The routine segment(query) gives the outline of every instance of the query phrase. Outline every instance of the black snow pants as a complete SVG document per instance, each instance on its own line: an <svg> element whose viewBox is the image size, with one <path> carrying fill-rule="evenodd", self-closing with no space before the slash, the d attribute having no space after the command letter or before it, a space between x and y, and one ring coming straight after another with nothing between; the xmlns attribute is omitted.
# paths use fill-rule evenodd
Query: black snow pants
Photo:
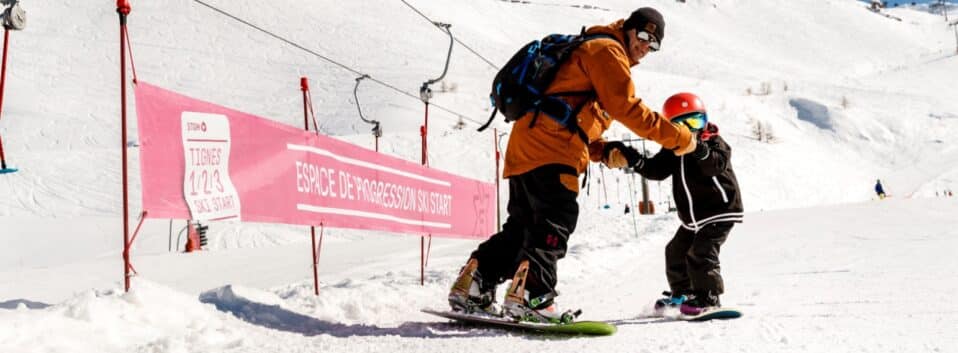
<svg viewBox="0 0 958 353"><path fill-rule="evenodd" d="M720 271L719 255L721 246L726 240L733 226L732 222L720 222L706 225L696 233L683 227L679 228L673 238L666 247L666 274L672 293L681 294L706 291L716 295L724 294L724 284Z"/></svg>
<svg viewBox="0 0 958 353"><path fill-rule="evenodd" d="M509 177L510 192L508 204L508 217L501 232L494 234L472 253L472 257L478 260L478 272L484 286L494 286L512 278L521 260L529 260L529 271L527 275L525 288L531 299L548 294L556 295L555 287L557 283L557 261L565 256L569 237L576 227L579 209L576 199L577 191L571 190L560 181L560 176L577 180L577 171L569 166L552 164L540 167L526 173Z"/></svg>

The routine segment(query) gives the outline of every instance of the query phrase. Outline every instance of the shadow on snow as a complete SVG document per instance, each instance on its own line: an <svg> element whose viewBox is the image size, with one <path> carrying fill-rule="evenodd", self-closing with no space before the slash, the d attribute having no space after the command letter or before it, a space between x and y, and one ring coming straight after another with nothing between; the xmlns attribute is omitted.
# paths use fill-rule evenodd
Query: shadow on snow
<svg viewBox="0 0 958 353"><path fill-rule="evenodd" d="M558 337L530 332L497 328L480 325L451 322L408 322L395 327L384 327L362 324L345 324L322 320L295 312L277 305L259 303L236 295L227 287L219 290L208 291L200 295L200 302L214 305L218 310L230 313L242 320L255 325L277 330L301 334L305 336L326 335L337 337L370 336L392 336L425 338L501 337L512 332L531 339L555 339L572 337Z"/></svg>

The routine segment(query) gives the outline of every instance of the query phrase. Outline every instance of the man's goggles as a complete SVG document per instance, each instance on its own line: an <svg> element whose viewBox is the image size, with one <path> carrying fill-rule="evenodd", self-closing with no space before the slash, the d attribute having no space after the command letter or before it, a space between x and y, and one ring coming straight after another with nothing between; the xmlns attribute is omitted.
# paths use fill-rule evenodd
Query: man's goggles
<svg viewBox="0 0 958 353"><path fill-rule="evenodd" d="M654 35L644 31L637 31L636 35L637 39L641 40L649 43L649 46L652 51L658 51L660 47L660 44L658 40Z"/></svg>
<svg viewBox="0 0 958 353"><path fill-rule="evenodd" d="M691 131L699 131L705 128L708 122L707 115L706 113L699 112L695 112L673 118L671 121L674 123L686 125Z"/></svg>

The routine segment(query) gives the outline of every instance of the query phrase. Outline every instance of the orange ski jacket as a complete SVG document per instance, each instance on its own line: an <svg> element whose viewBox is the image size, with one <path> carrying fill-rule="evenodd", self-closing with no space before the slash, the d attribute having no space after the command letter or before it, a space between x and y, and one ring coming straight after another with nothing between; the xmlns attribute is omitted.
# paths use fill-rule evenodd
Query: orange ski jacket
<svg viewBox="0 0 958 353"><path fill-rule="evenodd" d="M630 68L638 63L632 62L626 50L623 29L624 19L605 26L595 26L588 29L585 34L607 34L617 39L600 38L587 41L577 48L560 68L547 93L575 91L595 91L594 98L572 96L563 98L571 107L588 100L577 117L578 124L591 143L602 144L602 133L609 128L613 120L620 122L637 135L654 141L670 150L685 150L692 143L694 136L687 128L672 123L662 115L649 108L635 94ZM534 112L530 112L513 123L505 158L503 177L508 178L512 176L525 173L543 165L560 164L573 167L580 174L586 170L590 157L587 145L578 135L547 117L538 117L530 127ZM563 181L569 189L576 183Z"/></svg>

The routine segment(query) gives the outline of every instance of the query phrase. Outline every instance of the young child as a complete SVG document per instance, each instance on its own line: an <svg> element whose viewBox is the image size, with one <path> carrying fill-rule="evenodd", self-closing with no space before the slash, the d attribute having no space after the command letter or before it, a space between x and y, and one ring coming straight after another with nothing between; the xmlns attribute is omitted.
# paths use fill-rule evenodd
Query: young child
<svg viewBox="0 0 958 353"><path fill-rule="evenodd" d="M669 297L656 302L656 311L662 312L669 306L680 306L681 313L687 315L697 315L712 308L720 307L719 297L724 291L724 285L720 270L719 252L734 224L743 221L743 209L737 181L731 163L731 148L720 136L716 125L708 122L705 106L699 97L690 93L678 93L667 99L664 105L663 114L674 123L686 125L698 137L698 145L695 151L685 156L677 157L669 150L664 148L651 158L639 158L633 169L650 180L663 180L672 176L673 195L682 224L666 247L666 274L671 291L666 293Z"/></svg>

